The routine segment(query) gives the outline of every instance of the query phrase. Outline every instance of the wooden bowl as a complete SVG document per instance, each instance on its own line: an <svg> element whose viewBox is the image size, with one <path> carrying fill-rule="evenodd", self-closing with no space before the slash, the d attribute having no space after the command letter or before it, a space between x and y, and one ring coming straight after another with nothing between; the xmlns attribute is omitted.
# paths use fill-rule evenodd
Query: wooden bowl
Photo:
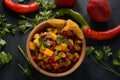
<svg viewBox="0 0 120 80"><path fill-rule="evenodd" d="M53 77L58 77L65 76L71 73L77 69L79 67L83 60L85 56L86 48L86 43L84 38L83 37L82 44L82 49L80 54L80 58L79 59L72 68L65 72L59 73L54 73L48 72L39 67L33 60L31 54L29 47L29 43L32 39L35 33L37 33L44 29L48 26L50 26L50 24L46 21L43 22L39 24L32 30L27 39L26 48L27 55L28 57L30 62L36 70L45 75Z"/></svg>

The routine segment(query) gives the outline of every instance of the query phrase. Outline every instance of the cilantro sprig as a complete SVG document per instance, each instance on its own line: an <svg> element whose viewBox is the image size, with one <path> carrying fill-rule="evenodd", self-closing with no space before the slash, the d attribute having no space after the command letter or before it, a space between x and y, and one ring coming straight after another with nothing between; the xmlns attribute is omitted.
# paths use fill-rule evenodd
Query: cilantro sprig
<svg viewBox="0 0 120 80"><path fill-rule="evenodd" d="M16 27L15 29L11 24L7 23L7 18L6 20L5 16L0 14L0 67L1 67L10 62L12 58L12 55L9 53L7 53L1 49L6 45L6 41L2 38L8 33L15 34L16 31Z"/></svg>
<svg viewBox="0 0 120 80"><path fill-rule="evenodd" d="M0 67L1 67L8 63L12 60L12 55L10 53L6 53L3 51L1 52L0 53Z"/></svg>
<svg viewBox="0 0 120 80"><path fill-rule="evenodd" d="M25 15L21 15L20 18L21 18L18 22L18 24L19 30L23 32L23 33L27 33L29 31L41 22L42 22L51 18L52 18L53 12L53 11L56 7L57 6L53 3L55 2L50 2L47 0L34 0L39 4L40 8L39 12L40 11L39 13L35 15L35 17L31 19L31 18L26 17Z"/></svg>
<svg viewBox="0 0 120 80"><path fill-rule="evenodd" d="M17 29L12 25L8 23L7 22L7 18L6 20L5 16L0 14L0 37L4 37L7 33L15 34L15 33Z"/></svg>
<svg viewBox="0 0 120 80"><path fill-rule="evenodd" d="M91 60L97 64L99 66L104 69L114 73L116 75L120 77L120 70L119 72L120 68L120 50L117 51L115 56L116 57L112 58L114 56L112 51L110 47L108 46L102 46L104 47L100 50L96 50L93 46L88 46L86 50L87 56L89 56Z"/></svg>
<svg viewBox="0 0 120 80"><path fill-rule="evenodd" d="M60 38L62 37L57 37L57 40L58 42L67 44L69 46L72 44L66 39Z"/></svg>

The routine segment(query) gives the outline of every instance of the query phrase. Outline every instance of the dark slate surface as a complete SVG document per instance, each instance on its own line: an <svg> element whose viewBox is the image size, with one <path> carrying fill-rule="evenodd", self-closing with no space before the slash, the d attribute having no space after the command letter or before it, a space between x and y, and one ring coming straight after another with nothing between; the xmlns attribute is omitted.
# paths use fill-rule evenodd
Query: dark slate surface
<svg viewBox="0 0 120 80"><path fill-rule="evenodd" d="M4 48L5 51L11 53L13 57L12 61L8 64L0 69L0 80L25 80L23 74L23 73L19 67L16 65L19 64L19 63L26 67L27 66L25 61L24 59L19 52L17 48L18 44L19 45L25 50L25 45L27 37L29 33L25 34L18 32L17 31L16 35L7 34L4 38L7 42L7 44ZM35 70L33 70L33 75L35 79L36 80L44 80L42 79L49 80L120 80L120 77L117 76L112 73L105 70L99 67L87 57L86 56L83 62L79 68L76 71L69 75L64 77L54 78L46 76L40 73ZM96 30L105 30L110 29L114 27L119 24L120 24L120 9L119 11L120 5L120 0L108 0L110 3L112 10L112 15L110 19L106 22L102 23L98 23L90 19L90 18L87 13L86 8L86 6L88 2L88 0L78 0L73 9L81 13L87 21L92 28ZM86 38L87 47L88 46L94 46L98 49L100 49L102 46L107 45L111 47L113 52L118 51L116 50L120 49L120 35L117 36L111 39L103 41L99 41ZM8 20L8 22L14 25L16 25L16 21L18 20L18 14L14 12L13 12L4 6L2 2L0 0L0 13L5 15L5 16ZM33 17L35 13L31 13L33 14L29 14L27 15Z"/></svg>

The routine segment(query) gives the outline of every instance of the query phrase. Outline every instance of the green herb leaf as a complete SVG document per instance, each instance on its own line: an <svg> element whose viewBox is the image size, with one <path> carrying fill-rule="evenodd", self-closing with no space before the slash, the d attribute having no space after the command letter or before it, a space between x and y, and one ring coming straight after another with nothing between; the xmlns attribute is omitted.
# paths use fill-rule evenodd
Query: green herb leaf
<svg viewBox="0 0 120 80"><path fill-rule="evenodd" d="M103 46L103 50L104 52L108 57L112 55L111 48L108 46Z"/></svg>
<svg viewBox="0 0 120 80"><path fill-rule="evenodd" d="M39 39L39 43L40 43L39 47L43 46L42 45L47 48L51 47L44 41L40 38Z"/></svg>
<svg viewBox="0 0 120 80"><path fill-rule="evenodd" d="M86 50L86 54L89 55L93 54L95 49L93 46L89 46L91 47L87 47Z"/></svg>
<svg viewBox="0 0 120 80"><path fill-rule="evenodd" d="M117 59L113 59L112 61L113 65L118 66L120 66L120 61Z"/></svg>
<svg viewBox="0 0 120 80"><path fill-rule="evenodd" d="M1 38L0 41L0 52L2 48L6 43L6 41Z"/></svg>
<svg viewBox="0 0 120 80"><path fill-rule="evenodd" d="M0 39L0 45L4 46L6 43L6 41L2 39Z"/></svg>
<svg viewBox="0 0 120 80"><path fill-rule="evenodd" d="M8 53L6 53L3 51L1 52L0 53L0 67L1 67L11 61L12 57L12 55Z"/></svg>
<svg viewBox="0 0 120 80"><path fill-rule="evenodd" d="M33 25L28 22L30 21L24 20L19 20L18 22L19 30L24 33L26 33L31 29L33 28Z"/></svg>
<svg viewBox="0 0 120 80"><path fill-rule="evenodd" d="M72 44L67 40L60 37L57 37L57 40L58 42L67 44L69 46Z"/></svg>
<svg viewBox="0 0 120 80"><path fill-rule="evenodd" d="M14 28L14 32L15 34L16 30L11 24L7 23L7 19L3 16L5 15L0 15L0 37L2 37L6 35L6 33L12 33L13 34L12 28L13 30Z"/></svg>
<svg viewBox="0 0 120 80"><path fill-rule="evenodd" d="M98 60L102 60L103 58L103 53L100 49L99 51L95 50L96 56L96 57Z"/></svg>
<svg viewBox="0 0 120 80"><path fill-rule="evenodd" d="M95 48L93 47L89 48L91 47L87 47L87 51L89 54L90 55L88 55L93 62L94 62L100 67L104 69L114 73L116 75L120 77L120 75L119 71L116 71L116 69L114 69L115 66L119 68L120 68L120 59L118 57L120 53L120 51L116 51L118 52L116 54L118 55L114 56L116 58L111 60L111 57L109 57L113 55L111 51L111 48L108 46L103 46L102 50L95 50ZM113 64L112 67L110 66L111 62ZM91 52L93 54L90 54Z"/></svg>
<svg viewBox="0 0 120 80"><path fill-rule="evenodd" d="M120 51L119 49L116 53L116 55L120 60Z"/></svg>

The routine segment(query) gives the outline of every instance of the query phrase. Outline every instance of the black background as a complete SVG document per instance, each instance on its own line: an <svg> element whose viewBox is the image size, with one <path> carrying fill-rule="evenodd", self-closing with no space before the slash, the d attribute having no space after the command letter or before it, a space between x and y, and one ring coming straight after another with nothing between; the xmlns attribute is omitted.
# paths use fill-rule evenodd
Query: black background
<svg viewBox="0 0 120 80"><path fill-rule="evenodd" d="M17 30L16 35L7 34L4 38L6 40L7 44L4 48L5 51L11 53L13 57L12 61L8 64L1 68L0 69L0 80L25 80L23 74L22 70L19 68L17 64L20 64L24 66L25 68L27 65L27 64L22 56L18 50L17 46L20 45L23 50L25 50L25 45L27 37L29 33L25 34L22 33L18 31ZM35 79L36 80L44 80L42 79L49 80L120 80L120 77L117 76L112 73L105 70L99 67L86 56L83 62L79 68L76 71L69 75L64 77L54 78L46 76L40 73L35 70L33 71L33 75ZM87 13L86 8L86 6L88 2L88 0L78 0L76 4L75 4L73 8L76 12L77 11L82 14L92 28L96 30L105 30L110 29L120 24L120 0L108 0L111 6L112 11L112 15L108 21L103 23L99 23L92 20L90 18ZM119 48L120 50L120 35L117 36L111 39L103 41L91 40L93 39L86 38L86 42L87 46L93 46L97 49L103 48L102 47L107 45L111 47L114 54ZM8 23L10 23L14 25L17 25L18 15L20 15L10 10L0 1L0 14L4 14L8 21ZM28 16L33 17L35 13L30 13L32 14L28 14Z"/></svg>

